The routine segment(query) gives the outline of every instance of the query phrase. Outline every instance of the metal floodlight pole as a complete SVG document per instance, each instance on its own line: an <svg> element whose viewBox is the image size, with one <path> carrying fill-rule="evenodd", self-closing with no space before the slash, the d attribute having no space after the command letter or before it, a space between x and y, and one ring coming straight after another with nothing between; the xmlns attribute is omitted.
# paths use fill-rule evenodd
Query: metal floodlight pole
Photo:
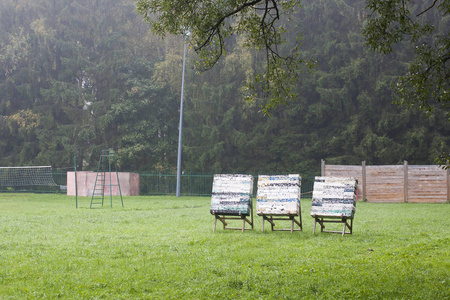
<svg viewBox="0 0 450 300"><path fill-rule="evenodd" d="M182 76L181 96L180 109L179 133L178 145L178 149L177 170L177 180L176 193L176 197L180 197L181 179L181 164L182 142L182 132L183 114L183 110L184 88L185 69L186 51L186 42L189 34L188 32L185 34L184 47L183 59Z"/></svg>
<svg viewBox="0 0 450 300"><path fill-rule="evenodd" d="M74 167L75 183L75 196L76 204L76 208L78 208L78 204L77 197L78 196L77 189L77 170L76 165L77 167L76 162L76 154L74 157Z"/></svg>

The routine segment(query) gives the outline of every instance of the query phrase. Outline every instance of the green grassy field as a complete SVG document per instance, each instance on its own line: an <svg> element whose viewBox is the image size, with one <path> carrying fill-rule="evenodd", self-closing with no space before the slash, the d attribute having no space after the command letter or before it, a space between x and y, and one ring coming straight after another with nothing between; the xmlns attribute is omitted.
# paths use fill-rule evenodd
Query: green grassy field
<svg viewBox="0 0 450 300"><path fill-rule="evenodd" d="M38 194L0 194L0 299L266 299L332 299L337 298L384 299L450 299L450 204L391 204L357 203L353 234L342 237L338 234L320 233L312 234L313 220L309 215L311 201L302 200L303 232L272 232L267 225L265 232L261 232L261 218L255 215L255 229L243 232L231 230L223 231L220 225L213 234L213 218L209 213L210 198L140 197L124 197L125 208L121 207L118 199L114 199L114 208L89 209L89 198L79 198L79 208L75 209L75 199L64 195Z"/></svg>

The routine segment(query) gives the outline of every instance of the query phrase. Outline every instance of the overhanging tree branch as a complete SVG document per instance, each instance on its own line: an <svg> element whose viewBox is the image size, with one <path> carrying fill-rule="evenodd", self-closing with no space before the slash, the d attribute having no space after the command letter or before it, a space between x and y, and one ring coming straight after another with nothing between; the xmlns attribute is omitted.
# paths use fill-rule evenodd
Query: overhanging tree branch
<svg viewBox="0 0 450 300"><path fill-rule="evenodd" d="M194 48L195 51L199 51L204 48L211 43L211 42L216 34L220 35L220 27L224 24L225 20L235 15L244 9L248 7L251 7L261 2L263 0L256 0L246 3L245 3L237 8L230 12L226 13L217 20L209 29L205 31L209 33L207 37L203 43L199 46ZM223 44L223 40L221 40L221 47Z"/></svg>
<svg viewBox="0 0 450 300"><path fill-rule="evenodd" d="M137 0L137 6L138 10L156 33L162 35L166 33L179 34L183 31L179 28L189 28L191 33L190 43L198 56L196 67L201 70L207 70L213 67L224 53L227 40L233 35L240 35L243 39L243 46L254 49L265 54L265 66L258 69L252 79L253 82L248 82L247 89L250 98L262 97L267 98L272 106L277 103L284 103L288 99L294 98L293 87L299 71L304 65L304 60L300 59L298 53L299 47L296 43L290 51L279 46L285 42L283 38L284 28L280 25L282 16L291 13L295 9L298 0L214 0L210 1L196 0Z"/></svg>
<svg viewBox="0 0 450 300"><path fill-rule="evenodd" d="M415 16L418 17L432 9L436 4L437 4L438 0L434 0L434 1L431 6L426 9Z"/></svg>

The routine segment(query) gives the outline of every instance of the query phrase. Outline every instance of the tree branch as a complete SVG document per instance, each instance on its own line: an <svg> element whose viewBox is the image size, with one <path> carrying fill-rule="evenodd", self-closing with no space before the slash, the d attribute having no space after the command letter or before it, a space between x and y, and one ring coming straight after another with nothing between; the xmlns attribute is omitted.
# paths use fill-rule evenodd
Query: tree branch
<svg viewBox="0 0 450 300"><path fill-rule="evenodd" d="M434 7L438 1L439 0L434 0L433 4L425 10L416 15L416 17L418 17L425 13Z"/></svg>
<svg viewBox="0 0 450 300"><path fill-rule="evenodd" d="M263 0L253 0L255 1L245 3L239 7L232 11L227 13L217 20L213 26L208 30L209 34L207 38L202 44L193 50L198 51L205 47L210 43L213 38L214 34L219 32L219 28L222 23L228 18L236 14L245 8L253 6L261 2Z"/></svg>

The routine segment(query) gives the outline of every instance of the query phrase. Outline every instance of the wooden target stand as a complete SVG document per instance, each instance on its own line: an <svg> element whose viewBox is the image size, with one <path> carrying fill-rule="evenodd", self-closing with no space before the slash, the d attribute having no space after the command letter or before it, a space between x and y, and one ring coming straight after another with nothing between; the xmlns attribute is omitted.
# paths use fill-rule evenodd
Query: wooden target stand
<svg viewBox="0 0 450 300"><path fill-rule="evenodd" d="M262 226L262 232L264 232L264 224L266 220L271 226L271 230L274 231L289 231L292 233L295 231L302 231L302 223L301 212L298 213L300 214L289 214L285 215L273 214L266 214L260 213L259 215L263 217ZM273 221L291 221L291 225L290 229L285 229L281 228L279 229L275 229L275 222ZM295 229L295 224L299 226L299 229ZM296 218L298 215L298 221Z"/></svg>
<svg viewBox="0 0 450 300"><path fill-rule="evenodd" d="M237 215L231 214L225 214L213 211L211 211L211 214L213 214L215 218L214 222L214 226L213 233L215 233L216 229L217 221L219 220L223 225L223 229L226 230L241 230L243 233L246 229L247 230L253 229L253 204L250 211L250 215L242 214ZM242 227L227 227L228 223L227 224L227 220L242 220ZM245 228L246 224L247 223L252 227L250 228Z"/></svg>
<svg viewBox="0 0 450 300"><path fill-rule="evenodd" d="M332 216L314 215L315 222L314 223L313 234L315 234L316 226L318 222L321 228L321 232L333 233L337 233L342 234L343 237L346 234L352 234L353 224L353 218L351 217L339 216L336 217ZM339 223L343 224L343 230L341 231L329 231L325 230L325 223ZM345 230L348 229L348 232Z"/></svg>

